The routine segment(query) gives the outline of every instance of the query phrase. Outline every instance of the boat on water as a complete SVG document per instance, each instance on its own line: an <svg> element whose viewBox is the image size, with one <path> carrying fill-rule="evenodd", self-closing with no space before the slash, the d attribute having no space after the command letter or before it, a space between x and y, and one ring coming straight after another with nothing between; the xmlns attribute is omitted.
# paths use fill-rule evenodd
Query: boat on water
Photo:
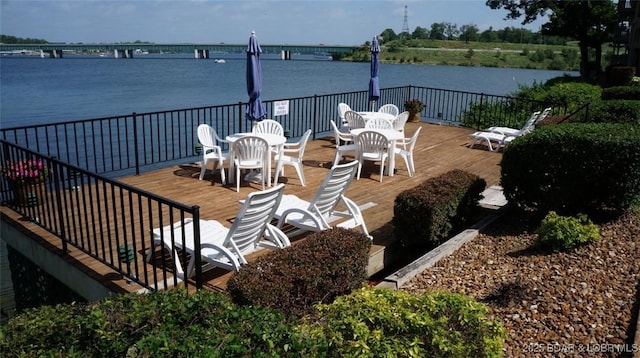
<svg viewBox="0 0 640 358"><path fill-rule="evenodd" d="M139 55L147 55L150 53L146 50L136 49L134 52L134 54Z"/></svg>
<svg viewBox="0 0 640 358"><path fill-rule="evenodd" d="M317 59L326 60L333 60L333 58L331 54L327 52L314 52L313 54L313 58Z"/></svg>
<svg viewBox="0 0 640 358"><path fill-rule="evenodd" d="M214 63L225 63L227 62L223 59L214 59Z"/></svg>

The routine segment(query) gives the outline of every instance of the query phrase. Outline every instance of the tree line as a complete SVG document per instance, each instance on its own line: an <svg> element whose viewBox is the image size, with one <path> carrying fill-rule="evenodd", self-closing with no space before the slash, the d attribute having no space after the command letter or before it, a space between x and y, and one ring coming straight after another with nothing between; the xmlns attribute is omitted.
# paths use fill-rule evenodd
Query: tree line
<svg viewBox="0 0 640 358"><path fill-rule="evenodd" d="M0 34L0 43L7 44L45 44L49 42L43 39L22 38L14 36Z"/></svg>
<svg viewBox="0 0 640 358"><path fill-rule="evenodd" d="M418 26L412 33L404 32L397 34L390 28L385 29L379 36L384 42L407 39L428 40L456 40L468 42L495 42L518 43L560 45L565 45L570 39L565 37L557 36L544 36L540 32L536 32L523 28L507 27L500 30L495 30L491 27L486 30L481 32L477 26L472 24L461 25L459 28L457 24L446 22L432 23L429 29Z"/></svg>

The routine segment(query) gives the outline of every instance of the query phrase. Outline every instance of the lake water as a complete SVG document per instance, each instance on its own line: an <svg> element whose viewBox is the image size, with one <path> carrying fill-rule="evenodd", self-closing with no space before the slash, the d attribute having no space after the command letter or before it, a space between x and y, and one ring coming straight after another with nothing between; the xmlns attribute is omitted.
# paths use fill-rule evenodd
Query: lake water
<svg viewBox="0 0 640 358"><path fill-rule="evenodd" d="M194 59L192 54L166 55L151 54L129 59L116 59L108 57L69 55L61 59L30 57L0 57L0 124L3 128L120 115L244 102L248 100L245 78L246 64L244 54L211 54L212 59ZM277 55L266 54L262 56L263 81L262 100L271 100L364 90L368 88L370 66L368 62L360 63L314 60L312 56L294 55L292 61L281 61ZM507 95L517 90L519 85L528 85L566 74L560 71L400 64L380 64L379 79L381 88L411 85L501 95ZM225 59L226 63L215 63L213 57Z"/></svg>

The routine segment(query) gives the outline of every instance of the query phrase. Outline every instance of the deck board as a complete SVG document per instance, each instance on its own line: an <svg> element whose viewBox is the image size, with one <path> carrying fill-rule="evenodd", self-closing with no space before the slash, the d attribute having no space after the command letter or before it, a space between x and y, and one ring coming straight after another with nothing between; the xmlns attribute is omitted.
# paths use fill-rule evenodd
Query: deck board
<svg viewBox="0 0 640 358"><path fill-rule="evenodd" d="M485 179L488 187L499 184L501 153L494 153L480 148L468 149L470 129L457 127L423 123L407 123L405 133L408 138L419 125L423 127L414 150L415 176L409 177L402 157L396 157L396 171L393 177L385 176L380 184L377 164L365 161L360 180L354 180L346 195L357 204L376 203L362 212L370 233L374 236L372 255L391 244L389 236L395 198L400 192L418 185L427 179L454 169L466 170ZM120 181L184 204L199 206L201 218L218 220L228 227L240 208L239 200L262 187L258 184L242 182L239 194L235 189L235 184L221 185L219 171L214 176L208 169L203 180L198 180L200 169L198 162L183 164L117 179ZM310 201L320 184L328 173L334 157L333 138L319 138L307 144L303 162L307 187L302 187L294 168L285 167L285 173L279 181L286 184L284 194L293 194ZM3 213L37 235L51 246L50 251L71 260L83 270L100 280L117 292L135 291L141 289L137 284L128 283L111 269L76 249L66 254L61 251L60 240L33 224L25 221L21 222L18 215L6 207L2 207ZM143 265L147 271L147 277L152 278L155 272L158 281L163 279L162 272L141 260L146 256L142 249L150 247L149 237L142 238L136 233L131 236L146 243L136 242L138 263L141 273ZM206 280L205 287L223 291L232 273L218 268L204 273ZM104 218L103 235L113 234L113 228L109 226L110 218ZM106 205L110 197L102 197L91 205L97 212L99 205ZM129 224L126 213L119 213L119 222ZM77 218L88 214L84 212L76 212ZM154 216L153 221L158 228L160 221ZM69 198L80 193L70 190ZM162 219L164 225L171 224L166 217ZM146 219L155 214L145 211ZM76 227L80 234L87 228ZM94 245L94 242L85 241L84 245ZM163 259L172 260L168 255Z"/></svg>

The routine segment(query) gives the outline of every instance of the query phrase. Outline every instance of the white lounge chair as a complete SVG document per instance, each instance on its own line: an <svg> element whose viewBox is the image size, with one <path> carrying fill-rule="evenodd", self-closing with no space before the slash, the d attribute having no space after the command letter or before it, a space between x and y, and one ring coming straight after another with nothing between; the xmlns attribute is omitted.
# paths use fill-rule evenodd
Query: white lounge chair
<svg viewBox="0 0 640 358"><path fill-rule="evenodd" d="M311 129L308 129L298 141L294 143L285 143L280 153L275 156L276 167L274 177L274 182L276 185L281 172L284 176L284 165L293 166L296 170L302 186L306 186L302 161L307 142L311 134Z"/></svg>
<svg viewBox="0 0 640 358"><path fill-rule="evenodd" d="M371 238L369 234L360 209L353 201L346 197L345 193L353 180L358 164L357 160L345 164L335 165L327 175L310 202L293 195L284 195L279 206L276 211L275 216L278 221L277 227L281 228L285 223L297 228L288 235L291 237L307 231L312 231L316 232L331 228L330 223L341 218L345 217L350 219L349 227L356 227L360 226L364 234ZM347 212L335 211L340 201L346 206Z"/></svg>
<svg viewBox="0 0 640 358"><path fill-rule="evenodd" d="M491 127L486 130L488 131L480 131L472 133L470 136L472 140L469 145L469 149L473 147L477 144L485 144L491 152L495 152L505 147L516 138L526 134L533 130L535 128L535 124L545 118L551 110L551 108L547 108L542 112L534 112L520 130L504 127Z"/></svg>
<svg viewBox="0 0 640 358"><path fill-rule="evenodd" d="M471 141L469 144L469 148L473 148L476 144L482 144L486 145L489 150L493 152L496 152L507 145L511 140L515 138L514 136L506 135L498 133L492 132L487 132L479 131L471 134Z"/></svg>
<svg viewBox="0 0 640 358"><path fill-rule="evenodd" d="M520 129L518 129L507 127L496 126L487 128L485 131L488 132L492 132L504 135L516 136L525 131L528 131L532 129L534 124L539 117L541 113L540 111L536 111L531 114L529 118Z"/></svg>
<svg viewBox="0 0 640 358"><path fill-rule="evenodd" d="M152 231L153 237L152 246L146 259L150 262L156 245L161 245L172 253L175 266L176 274L181 280L193 276L196 255L194 236L197 230L200 236L201 258L210 265L236 271L240 270L241 266L247 263L246 256L262 248L279 249L290 246L290 242L286 235L279 229L269 224L275 213L276 208L280 205L284 189L284 183L264 191L253 192L248 195L230 228L223 226L220 222L213 220L199 220L198 225L190 218L175 223ZM191 255L185 272L176 249L184 250Z"/></svg>

